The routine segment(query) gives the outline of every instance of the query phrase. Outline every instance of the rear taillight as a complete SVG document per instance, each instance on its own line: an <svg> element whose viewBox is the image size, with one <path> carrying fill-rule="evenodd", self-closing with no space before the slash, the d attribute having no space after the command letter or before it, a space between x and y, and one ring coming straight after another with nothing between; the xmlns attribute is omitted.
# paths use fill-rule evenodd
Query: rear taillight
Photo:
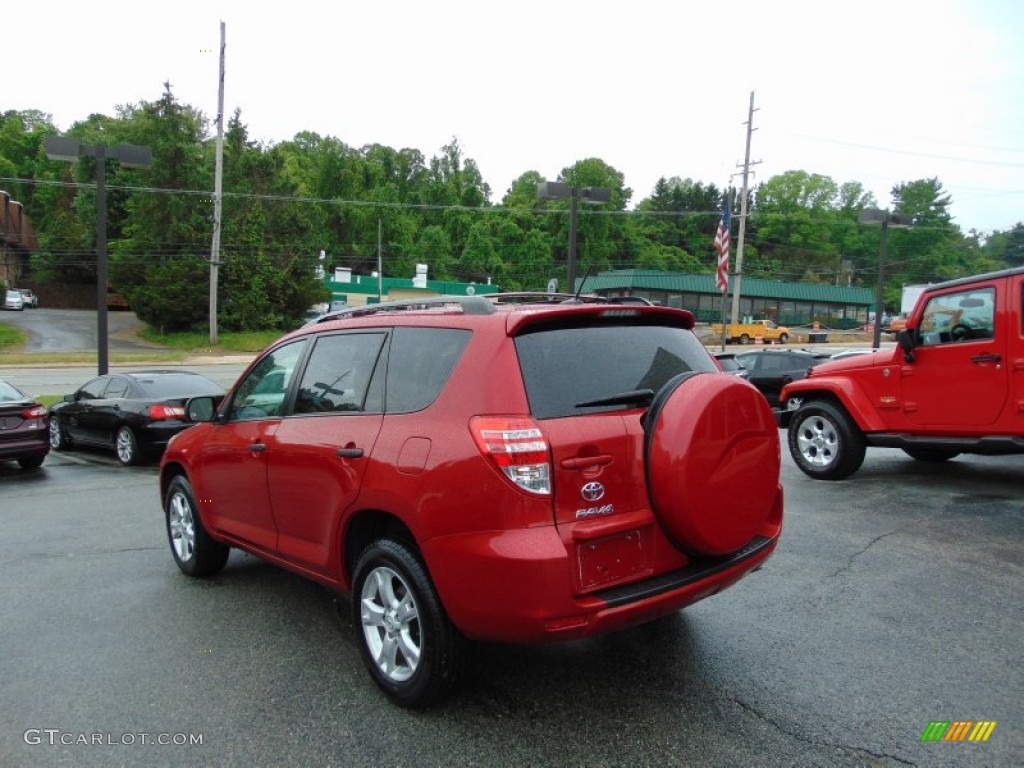
<svg viewBox="0 0 1024 768"><path fill-rule="evenodd" d="M47 409L43 406L37 405L32 407L31 407L22 412L21 417L25 420L40 418L47 416Z"/></svg>
<svg viewBox="0 0 1024 768"><path fill-rule="evenodd" d="M490 458L512 482L526 491L540 495L549 495L551 491L551 465L549 444L537 424L531 418L487 417L473 417L470 422L471 432L481 453Z"/></svg>
<svg viewBox="0 0 1024 768"><path fill-rule="evenodd" d="M149 407L149 419L154 420L181 419L185 418L185 410L183 406L174 406L170 405L156 404Z"/></svg>

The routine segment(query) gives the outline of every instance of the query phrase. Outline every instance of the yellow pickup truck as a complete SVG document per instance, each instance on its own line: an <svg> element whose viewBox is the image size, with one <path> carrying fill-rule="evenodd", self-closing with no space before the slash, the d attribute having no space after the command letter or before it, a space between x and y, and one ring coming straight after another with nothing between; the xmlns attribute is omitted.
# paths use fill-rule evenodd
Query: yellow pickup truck
<svg viewBox="0 0 1024 768"><path fill-rule="evenodd" d="M768 319L760 319L750 323L730 324L725 325L725 337L727 343L737 342L741 344L748 344L760 337L765 342L777 342L784 345L789 339L791 333L787 327L780 326ZM720 339L723 335L723 324L711 324L711 331L713 338Z"/></svg>

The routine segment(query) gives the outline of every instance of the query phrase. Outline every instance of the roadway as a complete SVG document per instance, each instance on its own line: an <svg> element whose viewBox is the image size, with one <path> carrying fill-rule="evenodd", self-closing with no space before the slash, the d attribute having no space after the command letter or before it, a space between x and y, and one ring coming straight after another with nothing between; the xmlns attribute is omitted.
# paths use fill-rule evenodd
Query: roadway
<svg viewBox="0 0 1024 768"><path fill-rule="evenodd" d="M93 310L40 309L0 313L0 322L6 322L24 329L29 337L23 350L26 354L42 353L76 353L96 351L96 314ZM96 375L96 363L59 363L4 365L0 355L0 377L18 386L33 396L66 394L71 392ZM251 359L251 355L220 356L198 353L182 362L159 361L152 363L141 362L126 364L110 363L110 372L123 371L183 368L205 375L227 389L231 387ZM108 348L110 352L142 354L165 352L167 348L144 340L137 334L143 325L132 312L109 312L108 317Z"/></svg>
<svg viewBox="0 0 1024 768"><path fill-rule="evenodd" d="M105 452L52 453L38 472L0 463L0 766L208 765L407 766L1003 766L1024 766L1024 666L1020 665L1024 526L1020 457L962 457L938 467L914 461L895 449L871 450L862 469L849 481L820 482L802 475L784 450L782 479L787 497L786 522L778 550L763 568L724 592L645 627L567 645L531 646L480 644L465 682L437 708L417 714L394 707L372 685L361 661L348 608L337 612L334 595L308 581L237 551L218 576L198 581L181 575L170 557L154 467L122 468ZM997 721L985 743L921 741L925 729L933 720Z"/></svg>

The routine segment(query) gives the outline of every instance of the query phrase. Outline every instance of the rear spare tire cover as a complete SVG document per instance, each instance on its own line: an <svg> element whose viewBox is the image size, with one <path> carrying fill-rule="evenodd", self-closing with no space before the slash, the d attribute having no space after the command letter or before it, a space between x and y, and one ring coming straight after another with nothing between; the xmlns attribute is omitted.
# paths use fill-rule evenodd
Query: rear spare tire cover
<svg viewBox="0 0 1024 768"><path fill-rule="evenodd" d="M666 535L682 550L697 555L724 555L738 550L750 541L771 512L778 490L781 457L777 426L766 400L756 388L733 375L709 373L679 375L668 381L652 402L645 421L646 436L645 455L648 485L653 509Z"/></svg>

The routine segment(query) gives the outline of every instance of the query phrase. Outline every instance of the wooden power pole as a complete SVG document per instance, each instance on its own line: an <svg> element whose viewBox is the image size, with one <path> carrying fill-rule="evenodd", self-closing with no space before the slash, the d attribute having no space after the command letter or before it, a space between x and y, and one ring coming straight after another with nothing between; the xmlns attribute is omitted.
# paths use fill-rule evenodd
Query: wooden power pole
<svg viewBox="0 0 1024 768"><path fill-rule="evenodd" d="M760 161L750 162L751 141L753 130L754 96L754 91L750 91L750 96L748 114L744 163L743 164L739 230L737 244L736 265L730 321L733 325L739 322L739 315L745 231L747 219L750 165L757 165Z"/></svg>
<svg viewBox="0 0 1024 768"><path fill-rule="evenodd" d="M221 233L223 166L223 145L225 62L225 22L220 22L219 77L215 174L213 235L211 248L210 269L209 324L209 341L212 346L218 344L217 307L217 298L220 262L219 258Z"/></svg>

